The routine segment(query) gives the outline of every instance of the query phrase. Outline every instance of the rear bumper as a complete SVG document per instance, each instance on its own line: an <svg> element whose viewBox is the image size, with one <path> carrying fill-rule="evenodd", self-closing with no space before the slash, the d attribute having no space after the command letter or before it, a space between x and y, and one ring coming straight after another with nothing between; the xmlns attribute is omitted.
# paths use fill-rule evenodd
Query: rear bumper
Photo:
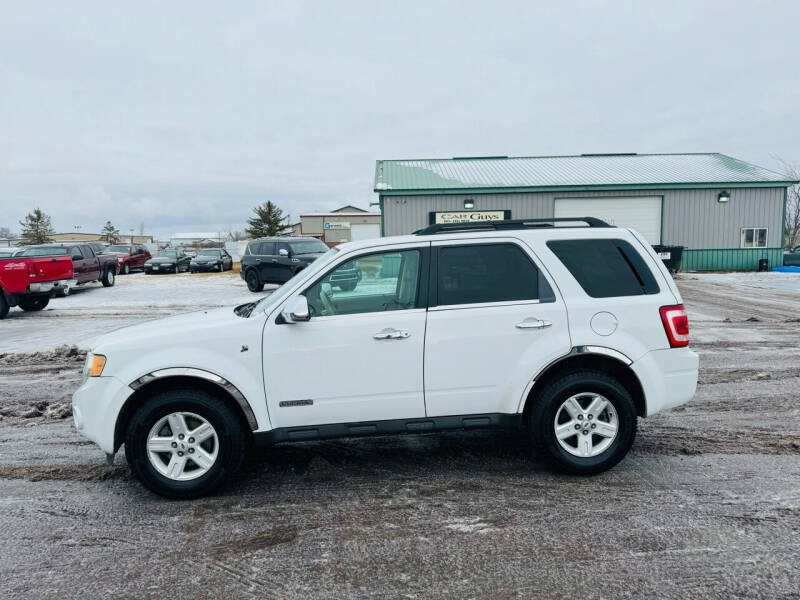
<svg viewBox="0 0 800 600"><path fill-rule="evenodd" d="M699 361L698 355L688 348L676 348L651 351L630 366L638 378L642 385L646 401L646 417L664 410L686 403L694 397L697 385Z"/></svg>
<svg viewBox="0 0 800 600"><path fill-rule="evenodd" d="M68 287L73 287L78 284L76 279L70 280L61 280L37 283L31 283L28 287L28 291L32 293L47 293Z"/></svg>
<svg viewBox="0 0 800 600"><path fill-rule="evenodd" d="M119 413L128 397L132 394L133 390L114 377L110 376L88 377L80 388L74 392L72 400L74 424L79 432L90 440L98 444L103 451L110 454L114 453L114 438L116 423Z"/></svg>

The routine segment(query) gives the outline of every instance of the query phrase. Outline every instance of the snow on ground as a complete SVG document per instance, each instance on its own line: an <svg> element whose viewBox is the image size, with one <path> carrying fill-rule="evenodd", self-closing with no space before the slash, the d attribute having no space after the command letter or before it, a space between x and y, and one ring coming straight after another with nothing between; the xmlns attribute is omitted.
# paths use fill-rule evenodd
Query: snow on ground
<svg viewBox="0 0 800 600"><path fill-rule="evenodd" d="M88 348L93 338L122 327L161 317L213 307L240 304L258 299L269 293L269 289L257 294L251 293L237 273L224 273L164 275L145 275L141 273L118 277L114 287L105 288L96 282L74 289L68 298L54 298L44 311L28 313L14 307L0 324L0 354L11 352L30 352L54 348L65 344Z"/></svg>
<svg viewBox="0 0 800 600"><path fill-rule="evenodd" d="M800 273L762 272L733 272L729 273L689 273L681 274L680 277L686 279L697 279L706 283L712 283L732 287L738 287L766 289L800 294Z"/></svg>

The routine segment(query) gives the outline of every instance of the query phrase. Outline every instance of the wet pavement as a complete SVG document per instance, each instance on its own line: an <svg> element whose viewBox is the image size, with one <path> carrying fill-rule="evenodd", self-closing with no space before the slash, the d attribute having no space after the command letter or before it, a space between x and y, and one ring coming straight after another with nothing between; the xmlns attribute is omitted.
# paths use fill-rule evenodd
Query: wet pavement
<svg viewBox="0 0 800 600"><path fill-rule="evenodd" d="M0 594L4 598L188 597L193 598L338 598L357 597L456 598L557 597L604 598L800 598L800 414L800 291L752 287L750 283L681 275L678 280L692 320L694 349L702 356L697 398L690 404L642 421L632 453L613 470L590 479L549 474L522 433L468 432L307 443L274 447L255 453L235 480L216 496L191 502L166 501L151 494L133 480L120 453L113 466L104 466L102 452L75 433L67 416L69 395L80 379L81 352L68 348L25 355L4 355L0 361Z"/></svg>

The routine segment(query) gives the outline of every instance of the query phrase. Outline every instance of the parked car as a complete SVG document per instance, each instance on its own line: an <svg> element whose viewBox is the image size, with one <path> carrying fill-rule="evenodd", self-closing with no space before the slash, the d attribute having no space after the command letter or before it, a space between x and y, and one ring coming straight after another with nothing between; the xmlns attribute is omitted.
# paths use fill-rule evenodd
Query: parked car
<svg viewBox="0 0 800 600"><path fill-rule="evenodd" d="M151 254L145 246L140 244L116 244L108 246L104 250L105 254L115 255L117 258L117 269L120 274L127 275L134 269L143 269L146 261L152 258Z"/></svg>
<svg viewBox="0 0 800 600"><path fill-rule="evenodd" d="M590 227L543 226L535 220L430 226L414 235L349 242L332 249L269 296L252 303L176 316L122 329L99 338L86 359L85 380L72 398L76 428L111 456L123 445L132 472L150 489L169 498L190 498L209 493L239 468L249 445L340 437L504 426L525 431L540 452L556 470L588 476L611 468L627 454L634 440L638 419L690 401L696 390L699 357L689 349L689 322L678 290L665 266L641 234L586 217ZM336 291L330 283L339 270L350 270L357 260L365 276L353 292ZM575 219L548 219L550 225Z"/></svg>
<svg viewBox="0 0 800 600"><path fill-rule="evenodd" d="M191 260L190 267L190 272L207 271L218 271L222 272L233 268L233 260L230 254L224 249L201 249L198 253L196 257Z"/></svg>
<svg viewBox="0 0 800 600"><path fill-rule="evenodd" d="M46 256L55 252L61 253L61 248L72 259L74 273L74 279L67 285L56 290L56 294L62 296L68 295L74 287L97 281L105 287L114 287L117 271L116 258L111 255L97 255L88 243L64 243L62 244L48 244L31 246L18 253L14 257L39 256Z"/></svg>
<svg viewBox="0 0 800 600"><path fill-rule="evenodd" d="M321 241L315 238L305 237L267 237L250 241L242 258L240 276L246 281L248 288L251 292L262 292L265 283L284 283L319 257L328 251L328 247Z"/></svg>
<svg viewBox="0 0 800 600"><path fill-rule="evenodd" d="M783 260L783 266L800 266L800 245L791 250L784 253Z"/></svg>
<svg viewBox="0 0 800 600"><path fill-rule="evenodd" d="M179 250L169 249L157 251L155 256L146 261L144 265L144 271L147 274L160 273L176 273L185 272L189 270L191 258Z"/></svg>
<svg viewBox="0 0 800 600"><path fill-rule="evenodd" d="M12 306L18 306L25 311L40 311L48 305L51 294L58 289L68 288L70 283L74 281L74 271L72 262L65 248L55 248L43 253L36 253L23 257L0 257L0 319L4 318Z"/></svg>

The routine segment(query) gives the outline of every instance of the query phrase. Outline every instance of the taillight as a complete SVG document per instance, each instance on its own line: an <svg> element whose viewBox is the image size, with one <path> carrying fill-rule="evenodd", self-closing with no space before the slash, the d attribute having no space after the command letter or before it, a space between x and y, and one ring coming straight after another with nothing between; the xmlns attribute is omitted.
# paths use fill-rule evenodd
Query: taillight
<svg viewBox="0 0 800 600"><path fill-rule="evenodd" d="M34 278L37 276L36 271L36 266L33 260L31 260L28 264L28 274L29 278Z"/></svg>
<svg viewBox="0 0 800 600"><path fill-rule="evenodd" d="M660 313L662 322L671 347L683 347L689 345L689 323L686 311L684 305L661 306Z"/></svg>

